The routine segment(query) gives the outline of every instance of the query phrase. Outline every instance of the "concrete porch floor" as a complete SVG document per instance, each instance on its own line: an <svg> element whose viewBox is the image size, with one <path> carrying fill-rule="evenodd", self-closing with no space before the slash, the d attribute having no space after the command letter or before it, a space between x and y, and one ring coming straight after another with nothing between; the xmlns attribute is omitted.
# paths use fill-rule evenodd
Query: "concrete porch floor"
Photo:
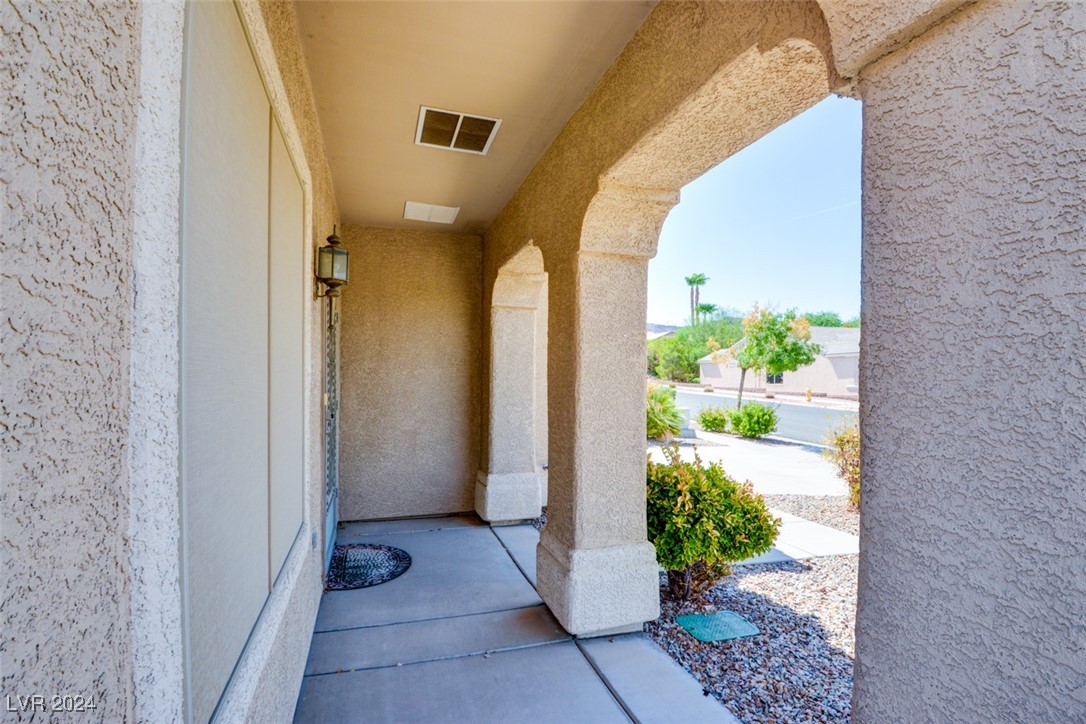
<svg viewBox="0 0 1086 724"><path fill-rule="evenodd" d="M534 589L536 532L529 524L491 529L475 517L458 517L347 524L340 529L337 542L371 542L397 546L412 555L412 567L398 579L375 587L324 594L318 614L294 722L506 722L533 721L576 722L737 722L714 698L703 695L700 685L642 633L580 640L570 637L553 617Z"/></svg>

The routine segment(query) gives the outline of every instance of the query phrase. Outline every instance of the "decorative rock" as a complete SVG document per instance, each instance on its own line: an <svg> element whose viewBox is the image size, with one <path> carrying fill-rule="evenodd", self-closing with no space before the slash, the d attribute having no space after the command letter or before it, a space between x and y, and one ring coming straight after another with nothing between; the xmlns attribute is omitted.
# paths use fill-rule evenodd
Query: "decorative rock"
<svg viewBox="0 0 1086 724"><path fill-rule="evenodd" d="M707 593L705 605L699 609L681 605L667 596L666 586L662 587L661 618L645 626L650 636L712 694L743 721L846 721L850 718L854 647L857 555L817 558L804 562L750 566L738 570ZM731 609L759 627L759 635L724 642L706 643L696 641L674 622L678 614Z"/></svg>

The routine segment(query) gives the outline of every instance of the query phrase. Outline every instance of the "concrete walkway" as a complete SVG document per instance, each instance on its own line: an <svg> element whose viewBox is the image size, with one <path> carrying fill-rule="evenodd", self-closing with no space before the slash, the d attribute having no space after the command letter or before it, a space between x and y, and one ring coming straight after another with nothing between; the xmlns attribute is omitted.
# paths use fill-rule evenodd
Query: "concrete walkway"
<svg viewBox="0 0 1086 724"><path fill-rule="evenodd" d="M696 436L714 445L697 447L697 452L705 463L719 462L730 476L741 481L750 480L757 493L764 495L782 494L801 495L848 495L847 484L837 476L834 465L822 457L817 450L804 445L764 440L749 440L730 435L710 433L698 430ZM653 460L659 462L664 460L660 447L655 445L648 448ZM694 448L684 447L680 449L683 460L693 459Z"/></svg>
<svg viewBox="0 0 1086 724"><path fill-rule="evenodd" d="M783 521L775 546L769 551L759 556L745 560L735 565L748 565L787 562L817 557L855 554L859 552L859 536L845 532L777 510L770 509L771 513ZM514 559L534 585L535 577L535 548L539 540L539 533L531 525L520 525L493 529Z"/></svg>
<svg viewBox="0 0 1086 724"><path fill-rule="evenodd" d="M824 556L859 554L859 540L858 536L845 532L771 508L770 513L781 519L782 523L776 543L771 550L761 555L742 562L735 565L748 565L786 562Z"/></svg>
<svg viewBox="0 0 1086 724"><path fill-rule="evenodd" d="M704 696L699 684L642 633L591 639L573 639L560 626L534 590L536 531L528 525L492 529L471 516L435 519L349 524L340 529L338 543L371 542L401 547L412 556L412 568L394 581L366 589L325 593L318 614L294 722L737 722L714 698Z"/></svg>

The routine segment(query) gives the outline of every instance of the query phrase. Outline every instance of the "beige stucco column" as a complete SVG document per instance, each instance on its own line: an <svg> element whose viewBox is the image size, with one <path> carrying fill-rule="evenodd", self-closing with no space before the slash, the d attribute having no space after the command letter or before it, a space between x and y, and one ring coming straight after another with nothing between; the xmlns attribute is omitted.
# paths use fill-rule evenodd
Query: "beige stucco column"
<svg viewBox="0 0 1086 724"><path fill-rule="evenodd" d="M480 471L475 488L475 505L477 513L485 520L495 523L518 521L538 517L542 506L541 482L536 463L536 339L538 331L537 308L546 277L542 274L502 273L496 280L491 311L490 378L490 403L488 415L489 443L485 470Z"/></svg>
<svg viewBox="0 0 1086 724"><path fill-rule="evenodd" d="M591 205L582 228L581 250L557 265L550 277L550 478L548 520L538 548L538 590L563 626L574 635L596 635L639 628L659 615L659 584L655 550L646 537L645 480L645 331L647 263L655 251L659 227L678 194L613 187L600 192Z"/></svg>
<svg viewBox="0 0 1086 724"><path fill-rule="evenodd" d="M972 4L898 51L863 69L860 86L864 104L863 319L861 386L863 491L853 720L860 722L946 719L1060 721L1086 713L1086 635L1081 624L1086 591L1086 416L1086 205L1086 6L1079 4L993 2Z"/></svg>

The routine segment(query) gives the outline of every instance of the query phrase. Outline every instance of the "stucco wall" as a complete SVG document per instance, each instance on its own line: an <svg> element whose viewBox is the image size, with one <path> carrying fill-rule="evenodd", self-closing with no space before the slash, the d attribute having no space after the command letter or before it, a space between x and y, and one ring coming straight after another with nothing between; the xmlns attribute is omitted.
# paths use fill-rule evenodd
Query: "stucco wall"
<svg viewBox="0 0 1086 724"><path fill-rule="evenodd" d="M582 222L604 174L621 165L620 183L676 192L683 185L827 95L832 81L823 56L829 55L830 39L816 3L760 2L757 13L745 2L661 3L653 11L485 234L484 286L487 308L498 269L531 240L541 248L549 277L549 329L570 329L572 322L573 255L580 245ZM552 336L550 364L557 375L556 363L570 358L567 343ZM806 39L782 52L777 48L789 38ZM551 390L551 405L556 394L568 397L568 390Z"/></svg>
<svg viewBox="0 0 1086 724"><path fill-rule="evenodd" d="M1071 721L1086 715L1086 420L1086 206L1086 6L1080 3L985 2L966 9L864 72L860 88L864 103L864 192L862 400L864 474L854 715L860 721Z"/></svg>
<svg viewBox="0 0 1086 724"><path fill-rule="evenodd" d="M142 15L135 175L132 319L130 366L129 462L130 474L129 538L132 574L132 646L136 721L176 718L183 709L183 647L179 551L180 527L178 486L179 412L179 281L180 157L184 0L141 4Z"/></svg>
<svg viewBox="0 0 1086 724"><path fill-rule="evenodd" d="M101 720L131 720L133 679L129 602L131 573L126 533L129 513L128 434L130 309L132 291L133 199L140 27L139 6L122 4L8 3L2 8L0 175L3 197L0 238L0 443L2 450L0 501L0 695L67 694L94 697ZM86 37L110 39L90 47ZM30 718L7 712L4 717Z"/></svg>
<svg viewBox="0 0 1086 724"><path fill-rule="evenodd" d="M179 152L183 6L179 1L150 4L6 3L1 12L3 50L0 182L4 199L0 245L0 295L5 320L0 324L2 468L0 544L1 695L68 694L94 697L100 720L177 720L182 714L181 614L178 581L177 361ZM290 717L320 592L320 553L309 534L300 537L251 640L223 708L234 713ZM311 239L323 238L337 215L290 2L242 5L272 101L295 159L309 162L301 171L310 193ZM310 498L321 498L320 407L309 409ZM308 360L310 399L320 400L320 305L314 302L306 336L318 366ZM308 505L308 526L319 530L321 505Z"/></svg>
<svg viewBox="0 0 1086 724"><path fill-rule="evenodd" d="M636 628L659 613L654 553L646 538L644 495L644 338L647 260L655 253L659 230L681 186L826 96L835 82L828 61L830 38L816 3L659 3L485 234L484 306L500 266L531 240L542 250L549 288L548 373L548 526L541 540L538 578L543 597L566 629L580 634Z"/></svg>
<svg viewBox="0 0 1086 724"><path fill-rule="evenodd" d="M351 255L351 280L342 295L341 371L341 519L350 520L472 511L475 480L479 467L481 416L480 394L481 272L481 241L478 237L347 225L340 234Z"/></svg>

